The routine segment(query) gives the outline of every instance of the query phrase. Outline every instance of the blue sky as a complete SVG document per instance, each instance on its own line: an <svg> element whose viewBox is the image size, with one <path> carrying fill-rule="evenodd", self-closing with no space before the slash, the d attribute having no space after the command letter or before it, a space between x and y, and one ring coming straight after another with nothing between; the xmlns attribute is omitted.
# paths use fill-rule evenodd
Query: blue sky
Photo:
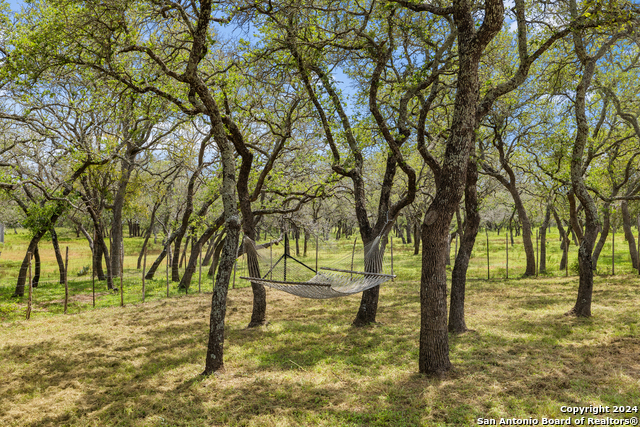
<svg viewBox="0 0 640 427"><path fill-rule="evenodd" d="M19 12L21 7L24 3L23 1L19 0L7 0L11 8L14 12Z"/></svg>

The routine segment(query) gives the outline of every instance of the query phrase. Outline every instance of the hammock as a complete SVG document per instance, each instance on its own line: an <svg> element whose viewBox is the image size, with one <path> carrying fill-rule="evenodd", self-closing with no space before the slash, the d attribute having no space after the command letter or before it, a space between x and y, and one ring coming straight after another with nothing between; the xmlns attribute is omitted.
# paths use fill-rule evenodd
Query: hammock
<svg viewBox="0 0 640 427"><path fill-rule="evenodd" d="M363 271L354 271L355 255L355 243L350 265L346 269L323 267L314 269L300 261L290 255L288 237L285 233L284 242L284 254L278 258L276 262L272 263L272 257L267 257L259 253L263 248L256 246L252 240L245 236L243 242L248 262L249 277L240 278L305 298L324 299L347 296L365 291L381 284L395 277L394 275L379 273L382 269L382 260L384 251L380 249L380 238L378 237L365 248L363 263ZM260 276L261 264L265 265L262 271L269 270L264 276Z"/></svg>

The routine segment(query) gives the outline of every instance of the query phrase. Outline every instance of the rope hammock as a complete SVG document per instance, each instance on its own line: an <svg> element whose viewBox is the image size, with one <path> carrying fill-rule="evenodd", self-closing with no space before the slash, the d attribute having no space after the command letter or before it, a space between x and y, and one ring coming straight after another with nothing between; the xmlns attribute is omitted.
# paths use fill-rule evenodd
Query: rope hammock
<svg viewBox="0 0 640 427"><path fill-rule="evenodd" d="M384 248L380 248L380 236L364 247L363 256L356 260L355 252L355 240L353 251L346 260L347 264L345 268L323 267L317 268L317 243L316 247L316 269L311 267L290 255L288 235L284 235L284 253L274 263L272 246L267 249L261 246L257 246L254 241L245 236L243 242L248 264L249 277L240 278L305 298L322 299L341 297L359 293L379 285L396 276L382 273ZM261 276L260 271L268 271L265 275ZM338 267L343 266L338 262ZM268 256L265 251L269 252Z"/></svg>

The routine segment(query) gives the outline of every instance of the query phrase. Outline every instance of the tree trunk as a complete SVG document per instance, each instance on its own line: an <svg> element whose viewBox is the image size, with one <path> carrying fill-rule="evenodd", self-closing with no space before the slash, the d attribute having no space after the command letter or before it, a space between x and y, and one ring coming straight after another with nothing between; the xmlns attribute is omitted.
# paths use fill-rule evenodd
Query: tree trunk
<svg viewBox="0 0 640 427"><path fill-rule="evenodd" d="M187 237L186 241L185 242L184 250L182 252L180 259L179 268L182 268L185 262L186 258L186 254L188 250L189 244L191 242L192 238L192 234L190 233Z"/></svg>
<svg viewBox="0 0 640 427"><path fill-rule="evenodd" d="M404 236L404 227L402 227L398 225L396 225L397 234L401 239L403 245L406 244L406 240Z"/></svg>
<svg viewBox="0 0 640 427"><path fill-rule="evenodd" d="M552 212L560 235L561 243L561 248L563 251L563 253L559 267L559 270L563 270L566 268L568 260L568 251L570 240L565 230L562 225L562 222L556 210L552 206Z"/></svg>
<svg viewBox="0 0 640 427"><path fill-rule="evenodd" d="M631 220L628 207L628 204L626 200L622 200L621 207L623 222L623 229L625 234L625 238L628 242L630 257L632 262L632 266L634 269L638 269L639 261L638 257L638 253L634 236L631 227Z"/></svg>
<svg viewBox="0 0 640 427"><path fill-rule="evenodd" d="M137 261L137 269L139 270L141 267L142 260L149 240L155 223L155 218L157 210L161 204L161 200L160 202L154 204L151 214L149 227L147 229L144 236L144 240Z"/></svg>
<svg viewBox="0 0 640 427"><path fill-rule="evenodd" d="M46 232L46 230L40 230L32 237L30 241L24 258L18 273L18 277L16 287L14 292L13 297L20 297L24 296L24 292L27 275L27 273L29 266L29 254L35 254L36 249L39 242L42 237Z"/></svg>
<svg viewBox="0 0 640 427"><path fill-rule="evenodd" d="M502 1L485 0L484 19L480 30L476 32L471 3L463 2L454 2L454 21L458 31L459 68L457 75L456 91L452 120L435 196L423 220L421 234L423 248L421 281L420 285L421 319L419 346L419 372L429 374L441 374L450 370L447 319L447 291L445 259L447 239L452 218L461 199L465 187L469 156L475 145L476 116L478 112L478 96L479 90L478 69L481 56L484 49L500 30L504 19L504 7Z"/></svg>
<svg viewBox="0 0 640 427"><path fill-rule="evenodd" d="M163 248L161 252L157 258L154 262L145 276L145 279L152 280L155 273L162 263L162 262L167 255L167 247L172 244L176 237L178 231L174 231L171 235L168 236L168 239L163 242Z"/></svg>
<svg viewBox="0 0 640 427"><path fill-rule="evenodd" d="M570 224L574 242L577 246L583 238L583 232L578 217L578 211L576 207L575 195L573 191L568 193L570 217Z"/></svg>
<svg viewBox="0 0 640 427"><path fill-rule="evenodd" d="M41 273L41 261L39 253L39 249L37 245L36 246L34 252L34 261L35 267L34 274L32 282L32 287L38 287Z"/></svg>
<svg viewBox="0 0 640 427"><path fill-rule="evenodd" d="M54 250L55 255L59 270L59 283L64 285L65 279L65 270L64 261L61 254L57 234L55 228L51 227L50 233L52 238L52 243Z"/></svg>
<svg viewBox="0 0 640 427"><path fill-rule="evenodd" d="M587 57L582 44L582 37L577 31L573 36L583 68L582 77L576 89L575 100L575 110L577 130L571 157L571 173L572 191L579 200L585 210L585 229L584 234L580 240L580 245L578 253L580 276L580 280L576 302L573 308L567 313L580 317L590 317L593 286L593 274L592 255L599 226L597 208L593 199L589 193L584 182L583 171L583 158L589 134L589 127L586 112L586 101L587 91L594 74L598 56ZM572 216L572 224L577 234L581 231L576 225L576 218ZM599 51L600 57L605 51L602 47Z"/></svg>
<svg viewBox="0 0 640 427"><path fill-rule="evenodd" d="M207 247L207 249L203 258L202 265L205 266L209 266L213 252L214 248L214 244L218 236L217 234L212 237L209 240Z"/></svg>
<svg viewBox="0 0 640 427"><path fill-rule="evenodd" d="M414 240L414 255L418 255L420 250L420 227L418 222L414 222L413 228Z"/></svg>
<svg viewBox="0 0 640 427"><path fill-rule="evenodd" d="M121 263L123 243L123 225L122 212L125 200L126 190L134 165L136 154L129 145L127 152L121 162L121 176L119 181L117 190L114 196L113 207L113 221L111 225L110 252L111 272L117 275L121 268Z"/></svg>
<svg viewBox="0 0 640 427"><path fill-rule="evenodd" d="M204 375L208 375L224 368L223 354L224 342L224 328L226 312L227 293L232 270L236 259L240 229L240 221L238 209L238 199L236 194L235 165L234 151L233 147L228 141L221 121L213 129L214 137L220 153L223 173L221 191L224 210L223 214L226 236L223 247L220 264L212 297L209 334L205 364ZM213 101L209 98L207 102L211 105ZM217 117L213 115L212 119Z"/></svg>
<svg viewBox="0 0 640 427"><path fill-rule="evenodd" d="M478 172L476 162L472 160L468 164L465 193L465 210L467 213L463 233L460 240L460 244L452 273L452 278L449 317L448 330L453 333L462 333L468 330L466 325L464 308L465 300L466 278L470 257L474 246L480 223L480 215L478 207L477 192L477 186Z"/></svg>
<svg viewBox="0 0 640 427"><path fill-rule="evenodd" d="M603 221L602 230L600 236L593 253L592 259L592 263L594 271L597 271L597 266L599 259L599 257L608 237L611 228L610 221L610 211L611 203L605 201L603 208Z"/></svg>
<svg viewBox="0 0 640 427"><path fill-rule="evenodd" d="M361 327L375 322L379 297L380 286L375 286L375 287L363 292L360 305L355 319L352 324L354 327ZM382 265L381 263L371 262L371 261L380 251L384 252L386 245L386 236L380 238L377 251L370 251L374 254L369 256L369 258L365 258L365 272L380 273ZM375 239L368 236L361 236L364 248L366 248L371 246Z"/></svg>
<svg viewBox="0 0 640 427"><path fill-rule="evenodd" d="M102 267L103 249L103 242L99 242L97 238L94 241L94 249L92 257L92 261L93 269L94 273L99 281L107 280L105 275Z"/></svg>
<svg viewBox="0 0 640 427"><path fill-rule="evenodd" d="M535 258L535 252L531 236L532 236L532 231L531 224L522 201L515 185L512 185L509 189L513 199L522 227L522 234L524 250L525 250L526 260L525 276L534 276L536 263Z"/></svg>
<svg viewBox="0 0 640 427"><path fill-rule="evenodd" d="M551 211L551 206L549 203L546 208L545 216L542 224L539 229L540 235L540 249L539 270L539 274L546 274L546 235L548 227L550 221Z"/></svg>
<svg viewBox="0 0 640 427"><path fill-rule="evenodd" d="M220 257L221 252L224 245L224 239L221 237L225 234L223 233L222 233L216 245L213 255L211 266L208 272L208 276L213 276L216 271Z"/></svg>
<svg viewBox="0 0 640 427"><path fill-rule="evenodd" d="M195 273L199 256L203 246L213 235L217 231L219 227L214 225L207 228L200 238L196 242L195 235L193 239L196 243L192 244L191 253L183 275L178 288L187 290L189 289L193 274ZM185 244L185 252L187 247Z"/></svg>

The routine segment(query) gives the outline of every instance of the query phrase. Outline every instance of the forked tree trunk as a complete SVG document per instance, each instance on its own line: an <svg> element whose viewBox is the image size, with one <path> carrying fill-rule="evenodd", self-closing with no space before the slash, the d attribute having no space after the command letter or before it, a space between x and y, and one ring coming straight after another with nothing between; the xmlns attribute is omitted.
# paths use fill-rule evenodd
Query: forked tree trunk
<svg viewBox="0 0 640 427"><path fill-rule="evenodd" d="M449 137L446 144L445 153L441 166L439 181L434 198L424 217L421 233L423 248L421 281L420 285L421 319L419 346L419 372L429 374L441 374L450 370L447 319L447 291L445 259L447 239L452 218L463 194L470 154L475 146L475 131L477 122L479 85L478 70L480 59L486 46L502 28L504 17L504 6L501 0L485 0L484 19L480 30L476 31L471 5L466 2L454 2L453 18L458 31L459 68L457 75L457 88Z"/></svg>
<svg viewBox="0 0 640 427"><path fill-rule="evenodd" d="M27 272L29 267L29 254L35 254L39 241L46 232L46 230L41 230L34 234L30 241L24 258L18 273L18 277L16 287L13 296L16 297L20 297L24 296L25 285L27 276Z"/></svg>
<svg viewBox="0 0 640 427"><path fill-rule="evenodd" d="M59 283L64 285L65 279L65 268L64 263L59 246L58 238L56 233L55 228L51 227L50 233L52 238L52 243L54 250L55 255L59 270Z"/></svg>
<svg viewBox="0 0 640 427"><path fill-rule="evenodd" d="M218 123L214 129L215 140L220 153L223 172L221 191L220 192L224 209L223 214L226 236L223 247L220 264L212 296L208 342L203 375L209 375L224 368L223 352L224 348L224 329L226 312L227 294L232 271L236 258L241 225L238 210L238 199L236 195L235 166L234 149L227 139L222 123ZM213 99L207 98L208 104L213 111Z"/></svg>
<svg viewBox="0 0 640 427"><path fill-rule="evenodd" d="M580 280L576 302L574 306L568 313L579 317L590 317L593 288L593 275L592 254L599 227L597 208L593 199L589 193L584 182L583 171L583 158L589 134L589 127L586 112L586 102L587 92L594 74L597 61L601 58L607 50L604 45L598 50L598 54L593 56L586 56L581 34L577 31L573 36L579 58L583 66L582 77L576 89L575 100L575 110L577 130L571 157L571 174L572 190L580 201L585 211L585 230L580 243L578 254L580 274ZM616 40L613 35L606 43L612 43ZM575 216L572 220L572 225L576 228L575 223ZM581 230L575 229L576 233Z"/></svg>

